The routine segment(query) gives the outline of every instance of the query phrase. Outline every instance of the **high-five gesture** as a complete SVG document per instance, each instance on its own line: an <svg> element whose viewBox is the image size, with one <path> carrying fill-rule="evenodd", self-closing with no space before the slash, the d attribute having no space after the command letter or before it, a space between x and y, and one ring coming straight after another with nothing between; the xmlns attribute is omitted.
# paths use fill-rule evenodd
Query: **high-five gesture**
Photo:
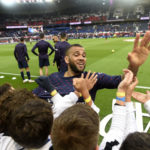
<svg viewBox="0 0 150 150"><path fill-rule="evenodd" d="M140 33L136 34L136 38L134 42L134 47L131 53L128 54L129 67L128 68L133 71L134 75L136 75L139 67L146 61L148 56L150 52L150 44L149 46L150 38L150 31L147 31L140 43L139 45L140 34L138 34Z"/></svg>
<svg viewBox="0 0 150 150"><path fill-rule="evenodd" d="M97 76L95 72L91 74L91 71L89 71L84 79L84 76L85 75L81 74L81 78L74 78L73 80L73 84L77 91L81 92L83 90L88 89L86 90L90 91L96 83L97 81Z"/></svg>
<svg viewBox="0 0 150 150"><path fill-rule="evenodd" d="M150 91L146 91L146 94L139 92L133 92L132 94L133 98L137 100L142 103L144 103L149 100L150 100Z"/></svg>
<svg viewBox="0 0 150 150"><path fill-rule="evenodd" d="M124 74L124 78L120 83L118 87L118 92L126 92L127 89L132 82L133 78L133 74L130 70L126 69L123 70Z"/></svg>
<svg viewBox="0 0 150 150"><path fill-rule="evenodd" d="M88 91L87 85L85 80L83 76L83 75L82 73L81 78L74 78L73 80L73 84L75 88L77 91L83 93L81 92L87 90Z"/></svg>
<svg viewBox="0 0 150 150"><path fill-rule="evenodd" d="M97 81L97 74L95 72L91 74L91 70L90 72L89 70L85 78L87 86L87 87L89 91L93 88Z"/></svg>

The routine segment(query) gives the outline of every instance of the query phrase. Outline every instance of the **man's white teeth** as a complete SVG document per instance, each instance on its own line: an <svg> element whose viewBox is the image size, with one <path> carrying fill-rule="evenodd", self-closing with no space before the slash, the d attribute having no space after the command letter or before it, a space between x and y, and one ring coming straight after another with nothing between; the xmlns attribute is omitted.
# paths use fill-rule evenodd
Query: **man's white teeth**
<svg viewBox="0 0 150 150"><path fill-rule="evenodd" d="M83 63L79 63L79 65L85 65Z"/></svg>

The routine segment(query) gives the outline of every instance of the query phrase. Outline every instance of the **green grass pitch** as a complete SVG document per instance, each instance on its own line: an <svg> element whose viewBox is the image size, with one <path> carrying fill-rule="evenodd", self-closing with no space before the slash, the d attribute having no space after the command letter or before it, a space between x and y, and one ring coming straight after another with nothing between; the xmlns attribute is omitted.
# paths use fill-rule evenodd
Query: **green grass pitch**
<svg viewBox="0 0 150 150"><path fill-rule="evenodd" d="M69 40L69 43L74 44L78 43L82 45L85 49L87 54L87 60L86 71L90 70L93 72L102 72L111 75L118 75L122 74L122 72L123 68L127 68L128 64L127 58L127 54L131 51L133 46L133 42L129 42L123 41L128 38L115 38L111 39L107 39L109 40L101 39L83 39ZM16 44L11 44L7 45L0 45L0 72L9 73L19 74L20 73L15 59L13 53L15 45ZM96 105L100 107L101 110L100 115L100 119L101 119L108 114L110 114L112 111L111 107L112 103L112 99L115 98L115 94L116 90L105 89L98 91L96 97L96 102L95 100ZM4 78L0 79L0 85L1 85L6 82L10 83L16 88L26 88L30 90L35 89L33 88L37 87L36 83L29 83L23 84L20 76L11 75L3 75L5 76ZM150 87L150 57L140 69L138 73L139 85L143 86ZM33 42L31 46L30 43L25 43L27 44L28 52L30 59L29 63L31 74L32 75L38 76L39 74L38 61L38 57L34 55L31 51L31 50L34 45L34 43ZM57 71L56 66L52 65L54 54L50 56L50 62L51 64L49 68L49 74L50 74ZM144 125L146 125L148 121L150 120L146 119L144 121ZM145 92L145 90L141 89L135 89L138 91ZM12 76L17 78L17 80L12 80ZM112 49L116 50L114 51L116 52L112 53ZM49 42L53 45L52 41ZM1 77L3 74L0 73Z"/></svg>

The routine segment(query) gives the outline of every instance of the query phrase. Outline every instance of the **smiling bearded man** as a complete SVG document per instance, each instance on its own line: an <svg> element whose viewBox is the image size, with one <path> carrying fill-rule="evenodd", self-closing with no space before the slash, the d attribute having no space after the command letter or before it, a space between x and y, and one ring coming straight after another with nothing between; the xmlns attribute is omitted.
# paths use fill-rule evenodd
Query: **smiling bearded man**
<svg viewBox="0 0 150 150"><path fill-rule="evenodd" d="M82 72L84 75L84 77L89 77L93 74L92 73L84 71L86 63L86 53L84 49L81 45L77 44L73 44L75 45L71 45L66 51L65 61L68 66L68 70L64 73L60 72L54 73L49 76L49 81L50 79L51 84L53 84L58 92L63 96L69 94L69 93L74 91L73 82L73 78L77 78L81 77ZM96 73L97 77L97 82L93 88L92 89L89 87L90 94L92 98L92 100L95 100L95 98L97 90L105 88L113 89L117 87L121 80L121 76L110 76L103 73ZM45 90L39 87L32 92L37 95L41 98L47 99L52 97L45 91ZM84 101L82 97L80 97L79 100L79 102L83 102Z"/></svg>
<svg viewBox="0 0 150 150"><path fill-rule="evenodd" d="M85 68L86 62L86 54L84 48L81 46L76 44L76 45L67 50L66 53L65 61L68 65L68 71L64 74L66 75L63 75L67 77L68 75L66 74L70 73L68 74L72 73L73 77L75 75L77 75L83 72Z"/></svg>
<svg viewBox="0 0 150 150"><path fill-rule="evenodd" d="M62 96L69 94L70 92L74 92L73 82L73 78L76 78L81 77L82 72L85 78L89 78L92 74L85 71L84 71L86 63L86 54L84 49L81 45L77 44L74 44L69 47L66 51L65 56L65 61L68 66L68 70L64 73L59 72L51 74L49 77L49 79L51 83ZM150 45L148 48L148 45L150 41L150 31L148 31L144 36L139 45L140 34L138 34L137 33L132 52L128 54L128 58L129 64L128 69L129 69L136 75L140 66L147 60L148 56L150 53ZM122 75L116 76L112 76L102 73L96 73L97 77L97 81L93 88L89 87L89 91L93 101L95 100L96 92L100 89L109 88L107 89L112 89L117 88L122 79ZM40 97L40 98L47 99L51 98L50 94L40 87L39 87L35 89L34 89L33 93ZM83 98L81 96L78 101L83 102Z"/></svg>

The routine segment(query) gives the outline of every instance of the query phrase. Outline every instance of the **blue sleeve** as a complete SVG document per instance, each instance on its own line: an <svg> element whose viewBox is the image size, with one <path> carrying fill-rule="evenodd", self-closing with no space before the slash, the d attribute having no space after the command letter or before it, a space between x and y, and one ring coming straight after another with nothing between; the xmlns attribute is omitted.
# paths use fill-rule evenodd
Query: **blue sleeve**
<svg viewBox="0 0 150 150"><path fill-rule="evenodd" d="M60 59L60 54L58 49L55 49L55 54L53 62L54 63Z"/></svg>
<svg viewBox="0 0 150 150"><path fill-rule="evenodd" d="M28 57L27 48L25 44L24 47L25 54L27 58L28 61L29 59L29 55Z"/></svg>
<svg viewBox="0 0 150 150"><path fill-rule="evenodd" d="M36 43L32 49L32 53L34 53L37 57L38 55L35 51L36 47L37 49L37 45Z"/></svg>
<svg viewBox="0 0 150 150"><path fill-rule="evenodd" d="M14 51L14 55L16 59L17 61L18 59L16 51L16 47Z"/></svg>
<svg viewBox="0 0 150 150"><path fill-rule="evenodd" d="M55 51L53 47L52 47L50 43L49 44L49 48L51 49L51 53L50 51L49 56Z"/></svg>
<svg viewBox="0 0 150 150"><path fill-rule="evenodd" d="M119 84L121 81L121 76L112 76L102 73L98 73L98 80L96 84L97 89L104 89L102 88L112 89L117 88Z"/></svg>
<svg viewBox="0 0 150 150"><path fill-rule="evenodd" d="M35 88L32 92L34 94L38 97L42 99L48 100L46 99L51 99L51 94L50 96L49 92L45 91L44 89L39 86L40 87Z"/></svg>
<svg viewBox="0 0 150 150"><path fill-rule="evenodd" d="M57 58L56 50L57 51L56 49L55 51L55 55L53 61L53 63L55 63Z"/></svg>

